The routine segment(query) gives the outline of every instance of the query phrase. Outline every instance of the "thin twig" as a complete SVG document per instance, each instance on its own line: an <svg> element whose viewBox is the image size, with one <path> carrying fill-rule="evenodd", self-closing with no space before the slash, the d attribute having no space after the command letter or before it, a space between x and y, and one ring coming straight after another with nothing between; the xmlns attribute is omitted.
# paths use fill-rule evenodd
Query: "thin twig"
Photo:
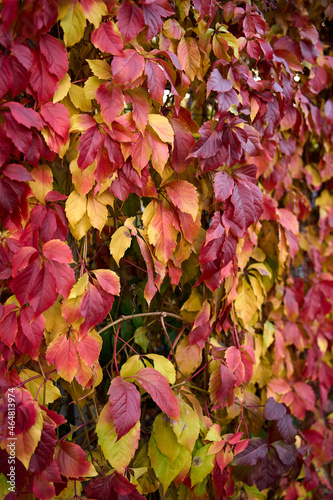
<svg viewBox="0 0 333 500"><path fill-rule="evenodd" d="M168 316L179 320L188 323L190 323L187 319L179 315L173 313L162 311L157 311L153 312L139 313L126 316L123 316L112 322L107 325L97 332L100 334L119 323L123 321L131 320L131 319L140 317L159 316L163 317L164 318Z"/></svg>

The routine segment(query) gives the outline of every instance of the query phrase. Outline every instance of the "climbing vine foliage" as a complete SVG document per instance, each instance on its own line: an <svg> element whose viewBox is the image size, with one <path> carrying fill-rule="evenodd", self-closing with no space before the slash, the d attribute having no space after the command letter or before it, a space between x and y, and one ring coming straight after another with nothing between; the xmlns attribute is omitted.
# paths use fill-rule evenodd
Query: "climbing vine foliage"
<svg viewBox="0 0 333 500"><path fill-rule="evenodd" d="M1 499L173 499L177 500L242 499L324 499L332 492L333 422L332 389L333 293L333 97L332 6L329 1L301 0L255 1L179 0L1 0L0 5L0 293L0 483Z"/></svg>

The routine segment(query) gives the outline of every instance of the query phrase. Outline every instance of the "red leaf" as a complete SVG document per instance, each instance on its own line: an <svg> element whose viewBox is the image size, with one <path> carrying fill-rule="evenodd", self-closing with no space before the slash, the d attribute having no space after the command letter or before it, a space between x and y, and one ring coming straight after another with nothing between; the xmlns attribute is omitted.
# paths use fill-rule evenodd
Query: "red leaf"
<svg viewBox="0 0 333 500"><path fill-rule="evenodd" d="M111 64L111 68L113 73L113 79L114 83L127 86L126 85L130 84L139 77L143 73L144 67L145 62L143 56L133 49L125 49L122 56L114 56Z"/></svg>
<svg viewBox="0 0 333 500"><path fill-rule="evenodd" d="M281 462L288 467L291 467L294 463L296 461L297 453L295 446L290 444L287 444L282 441L277 441L273 443L272 444L272 445L275 449Z"/></svg>
<svg viewBox="0 0 333 500"><path fill-rule="evenodd" d="M28 296L29 301L31 306L34 310L37 317L39 315L53 305L57 298L57 293L53 277L50 272L47 264L44 262L42 267L37 274L34 283L33 287Z"/></svg>
<svg viewBox="0 0 333 500"><path fill-rule="evenodd" d="M63 44L56 38L48 34L40 36L39 45L41 53L45 58L48 64L48 68L51 73L56 76L59 82L63 78L68 69L68 59L67 52Z"/></svg>
<svg viewBox="0 0 333 500"><path fill-rule="evenodd" d="M43 254L46 259L56 261L60 263L65 263L67 264L73 262L73 257L72 253L70 249L66 243L57 239L55 239L45 243L43 246Z"/></svg>
<svg viewBox="0 0 333 500"><path fill-rule="evenodd" d="M171 118L170 121L174 131L174 146L172 154L172 167L179 173L185 170L190 161L191 160L187 159L191 149L195 143L195 140L193 136L191 131L185 126L183 121L179 119L175 118Z"/></svg>
<svg viewBox="0 0 333 500"><path fill-rule="evenodd" d="M147 35L146 36L146 40L149 41L155 36L156 36L161 29L163 25L163 18L168 17L174 13L169 4L166 0L155 0L155 2L147 2L142 4L144 19L145 23L148 27Z"/></svg>
<svg viewBox="0 0 333 500"><path fill-rule="evenodd" d="M141 413L140 404L140 394L137 388L132 383L126 382L122 377L118 376L112 380L108 393L111 405L110 410L111 417L114 423L118 438L117 440L126 434L133 428L140 418Z"/></svg>
<svg viewBox="0 0 333 500"><path fill-rule="evenodd" d="M94 469L91 463L86 460L86 455L82 448L77 444L60 440L56 448L55 453L55 459L58 466L61 474L66 477L77 478L88 475L95 475L95 473L91 473Z"/></svg>
<svg viewBox="0 0 333 500"><path fill-rule="evenodd" d="M152 258L149 248L145 241L142 238L138 237L137 240L142 255L145 261L147 269L148 277L144 292L144 297L149 305L152 299L157 292L157 288L154 283L154 270Z"/></svg>
<svg viewBox="0 0 333 500"><path fill-rule="evenodd" d="M7 137L11 139L12 143L16 146L17 149L25 155L28 151L31 144L32 138L33 137L32 132L27 128L21 125L13 118L11 114L5 114L5 125Z"/></svg>
<svg viewBox="0 0 333 500"><path fill-rule="evenodd" d="M79 154L78 160L77 162L80 169L83 170L85 169L95 161L98 152L101 146L103 141L103 137L99 131L98 126L93 126L83 132L80 141L78 148Z"/></svg>
<svg viewBox="0 0 333 500"><path fill-rule="evenodd" d="M69 118L69 112L67 107L60 103L56 103L48 102L41 105L41 116L53 131L58 135L66 142L68 138L70 123Z"/></svg>
<svg viewBox="0 0 333 500"><path fill-rule="evenodd" d="M96 98L97 102L101 105L101 112L104 119L106 123L111 124L120 114L123 110L124 106L124 98L121 89L117 86L110 83L104 83L98 87L96 94Z"/></svg>
<svg viewBox="0 0 333 500"><path fill-rule="evenodd" d="M67 334L63 334L58 337L53 341L49 345L47 349L46 355L46 359L49 364L55 363L58 372L63 378L69 382L72 381L77 371L78 361L75 347L73 342L71 338L67 338Z"/></svg>
<svg viewBox="0 0 333 500"><path fill-rule="evenodd" d="M164 91L167 80L165 75L162 69L158 65L158 64L148 59L147 58L145 66L145 74L147 75L149 92L152 99L155 100L161 104L163 104Z"/></svg>
<svg viewBox="0 0 333 500"><path fill-rule="evenodd" d="M189 341L190 345L198 344L200 348L203 348L208 338L211 331L210 320L210 303L206 300L203 305L195 321L192 329L189 335Z"/></svg>
<svg viewBox="0 0 333 500"><path fill-rule="evenodd" d="M138 88L133 90L126 90L125 95L126 102L131 102L133 109L133 118L139 131L143 134L148 122L148 112L149 108L148 99L148 94L146 90L142 88Z"/></svg>
<svg viewBox="0 0 333 500"><path fill-rule="evenodd" d="M123 51L123 43L121 35L116 31L115 26L113 22L109 21L109 22L101 24L98 29L94 30L91 36L91 40L94 45L103 52L106 52L115 55L121 55ZM119 12L118 17L119 19Z"/></svg>
<svg viewBox="0 0 333 500"><path fill-rule="evenodd" d="M38 253L36 249L35 248L30 246L20 248L13 256L12 261L12 275L14 278L17 276L18 272L27 267L30 262L31 257L33 256L32 262L38 257Z"/></svg>
<svg viewBox="0 0 333 500"><path fill-rule="evenodd" d="M113 271L105 269L100 269L102 270L95 270L93 271L101 287L108 293L114 295L119 295L120 291L120 284L119 277Z"/></svg>
<svg viewBox="0 0 333 500"><path fill-rule="evenodd" d="M145 23L142 10L134 3L133 3L128 0L120 5L117 16L119 29L123 36L124 36L125 42L130 42L128 41L133 40L144 27Z"/></svg>
<svg viewBox="0 0 333 500"><path fill-rule="evenodd" d="M177 420L179 419L180 413L177 399L172 391L166 378L153 368L142 368L135 375L136 379L140 384L150 395L159 408L171 418Z"/></svg>
<svg viewBox="0 0 333 500"><path fill-rule="evenodd" d="M12 180L14 180L22 182L28 182L33 180L32 176L31 175L26 169L23 165L17 164L6 164L2 169L2 173L8 178Z"/></svg>
<svg viewBox="0 0 333 500"><path fill-rule="evenodd" d="M222 202L226 200L231 195L234 188L234 182L231 176L224 171L220 171L215 174L214 183L214 191L217 202Z"/></svg>
<svg viewBox="0 0 333 500"><path fill-rule="evenodd" d="M217 153L220 148L222 141L221 134L215 130L216 124L212 121L207 121L199 130L201 137L192 150L189 157L202 158L208 158L213 156Z"/></svg>
<svg viewBox="0 0 333 500"><path fill-rule="evenodd" d="M9 347L13 345L16 336L18 325L16 313L17 308L15 304L10 304L4 306L2 315L0 323L0 338L3 343Z"/></svg>
<svg viewBox="0 0 333 500"><path fill-rule="evenodd" d="M76 342L76 350L80 357L88 366L92 367L98 360L99 355L100 351L100 347L96 339L87 334L80 341Z"/></svg>
<svg viewBox="0 0 333 500"><path fill-rule="evenodd" d="M222 364L220 364L219 368L215 369L212 374L210 380L209 388L211 396L213 402L218 402L222 407L225 406L227 398L230 395L236 381L236 379L229 368Z"/></svg>
<svg viewBox="0 0 333 500"><path fill-rule="evenodd" d="M33 90L37 95L39 102L46 102L52 98L58 85L60 79L49 71L49 64L45 58L41 53L38 46L33 50L33 63L34 71L31 72L30 79L30 84Z"/></svg>
<svg viewBox="0 0 333 500"><path fill-rule="evenodd" d="M47 417L45 418L49 419L44 421L41 438L34 453L31 457L29 464L29 471L35 474L39 474L49 465L53 458L54 449L57 441L55 430L55 425L52 420Z"/></svg>
<svg viewBox="0 0 333 500"><path fill-rule="evenodd" d="M33 288L36 276L40 269L39 262L36 260L30 264L23 270L19 272L12 282L10 286L13 292L21 305L27 304L28 299L28 295Z"/></svg>
<svg viewBox="0 0 333 500"><path fill-rule="evenodd" d="M105 303L100 293L96 287L89 283L86 291L82 298L81 303L80 310L82 315L85 319L85 321L81 327L81 331L84 332L88 331L89 329L102 321L105 317L111 308L111 307L107 308L109 304ZM111 301L113 298L111 295Z"/></svg>
<svg viewBox="0 0 333 500"><path fill-rule="evenodd" d="M17 334L16 343L18 349L22 352L30 355L33 359L37 359L39 352L40 344L42 340L43 336L43 332L45 324L45 318L41 315L35 318L34 310L30 307L25 307L21 312L20 318L19 329Z"/></svg>
<svg viewBox="0 0 333 500"><path fill-rule="evenodd" d="M48 266L55 283L57 292L61 294L64 299L67 298L72 288L75 283L75 279L74 270L68 266L60 263L56 261L50 261Z"/></svg>
<svg viewBox="0 0 333 500"><path fill-rule="evenodd" d="M217 92L222 93L229 91L232 89L232 82L229 80L224 79L221 75L221 74L217 68L215 68L212 72L207 82L207 95L210 95L209 94L212 90Z"/></svg>
<svg viewBox="0 0 333 500"><path fill-rule="evenodd" d="M232 465L237 466L253 466L267 455L268 449L268 445L262 438L256 437L250 439L247 448L243 451L235 456L233 460Z"/></svg>
<svg viewBox="0 0 333 500"><path fill-rule="evenodd" d="M21 104L17 102L10 102L5 104L10 110L12 115L16 121L18 123L28 128L34 127L41 131L42 128L42 123L39 114L31 108L26 108Z"/></svg>

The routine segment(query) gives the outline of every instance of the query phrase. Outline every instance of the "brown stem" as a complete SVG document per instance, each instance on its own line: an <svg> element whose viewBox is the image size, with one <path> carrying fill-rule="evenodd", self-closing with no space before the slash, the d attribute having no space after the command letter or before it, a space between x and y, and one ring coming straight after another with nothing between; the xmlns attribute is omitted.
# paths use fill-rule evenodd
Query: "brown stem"
<svg viewBox="0 0 333 500"><path fill-rule="evenodd" d="M157 311L153 312L139 313L126 316L123 316L112 322L107 325L97 332L100 334L108 329L113 326L123 321L131 320L131 319L140 317L159 316L163 318L168 317L166 316L172 317L181 321L188 323L190 323L187 319L181 316L176 314L163 311Z"/></svg>

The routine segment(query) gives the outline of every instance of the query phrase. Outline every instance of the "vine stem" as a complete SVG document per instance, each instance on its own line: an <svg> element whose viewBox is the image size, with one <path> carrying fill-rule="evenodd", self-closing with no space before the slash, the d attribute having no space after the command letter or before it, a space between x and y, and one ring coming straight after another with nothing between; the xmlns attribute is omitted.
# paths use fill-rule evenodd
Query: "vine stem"
<svg viewBox="0 0 333 500"><path fill-rule="evenodd" d="M116 333L114 341L114 362L116 371L118 376L120 375L118 367L117 358L117 344L120 328L120 323Z"/></svg>
<svg viewBox="0 0 333 500"><path fill-rule="evenodd" d="M82 421L84 425L84 428L87 441L88 445L88 447L92 462L93 463L94 461L89 435L86 422L81 408L79 404L77 395L75 387L75 383L72 385L75 398L76 405L80 415Z"/></svg>
<svg viewBox="0 0 333 500"><path fill-rule="evenodd" d="M97 332L100 334L119 323L123 321L131 320L131 319L135 318L144 317L155 316L159 316L164 318L168 316L179 320L188 323L190 323L187 319L179 315L172 313L161 311L155 311L153 312L139 313L126 316L123 316L112 322L107 325Z"/></svg>

